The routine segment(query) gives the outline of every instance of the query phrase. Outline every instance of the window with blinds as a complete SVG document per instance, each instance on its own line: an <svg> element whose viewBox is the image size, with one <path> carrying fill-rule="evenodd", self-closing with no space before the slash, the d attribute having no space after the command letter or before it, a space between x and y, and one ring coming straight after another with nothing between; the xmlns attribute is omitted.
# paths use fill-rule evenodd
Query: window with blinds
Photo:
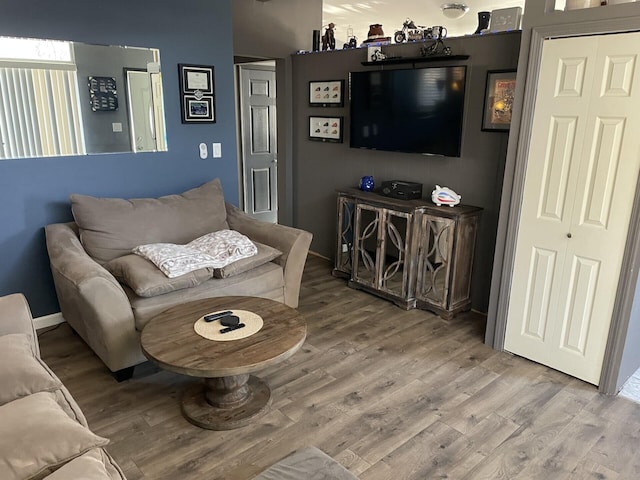
<svg viewBox="0 0 640 480"><path fill-rule="evenodd" d="M0 159L41 156L86 154L79 104L79 93L75 67L68 42L57 42L29 39L3 39L0 43Z"/></svg>

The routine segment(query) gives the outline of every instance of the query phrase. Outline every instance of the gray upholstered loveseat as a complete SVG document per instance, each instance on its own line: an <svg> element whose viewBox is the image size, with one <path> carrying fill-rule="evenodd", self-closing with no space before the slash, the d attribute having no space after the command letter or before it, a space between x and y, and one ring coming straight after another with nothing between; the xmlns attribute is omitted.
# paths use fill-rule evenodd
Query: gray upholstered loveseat
<svg viewBox="0 0 640 480"><path fill-rule="evenodd" d="M0 476L1 480L44 479L51 480L86 479L125 480L124 474L115 462L103 448L109 440L96 435L89 430L85 417L68 390L41 359L38 342L34 329L30 310L24 296L19 293L0 297Z"/></svg>
<svg viewBox="0 0 640 480"><path fill-rule="evenodd" d="M301 278L312 236L309 232L285 226L257 221L232 205L225 203L220 183L217 179L179 195L131 200L71 195L72 211L76 222L48 225L45 230L47 247L56 290L63 317L94 351L117 377L126 378L132 374L134 366L146 360L140 348L140 333L145 324L156 314L179 303L210 297L237 295L257 296L277 300L293 307L297 307ZM136 246L155 243L185 244L204 234L226 228L239 232L258 244L258 255L237 262L221 270L207 268L169 279L151 262L130 252Z"/></svg>

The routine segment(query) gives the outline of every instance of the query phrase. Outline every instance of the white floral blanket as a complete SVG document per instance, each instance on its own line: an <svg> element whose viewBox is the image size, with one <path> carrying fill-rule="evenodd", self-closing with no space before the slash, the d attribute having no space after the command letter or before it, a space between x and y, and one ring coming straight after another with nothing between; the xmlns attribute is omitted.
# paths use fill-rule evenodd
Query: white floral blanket
<svg viewBox="0 0 640 480"><path fill-rule="evenodd" d="M234 230L219 230L202 236L184 245L165 243L148 244L135 247L131 252L143 257L155 264L167 277L172 278L206 267L221 268L235 261L257 254L257 248L249 238Z"/></svg>

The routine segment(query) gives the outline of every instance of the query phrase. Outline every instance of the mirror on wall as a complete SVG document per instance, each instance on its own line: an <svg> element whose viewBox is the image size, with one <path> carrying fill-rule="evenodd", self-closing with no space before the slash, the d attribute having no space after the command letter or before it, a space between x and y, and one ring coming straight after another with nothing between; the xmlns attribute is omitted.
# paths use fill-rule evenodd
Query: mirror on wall
<svg viewBox="0 0 640 480"><path fill-rule="evenodd" d="M154 152L167 150L166 133L159 50L151 48L95 45L64 41L24 38L0 37L0 159L130 152Z"/></svg>

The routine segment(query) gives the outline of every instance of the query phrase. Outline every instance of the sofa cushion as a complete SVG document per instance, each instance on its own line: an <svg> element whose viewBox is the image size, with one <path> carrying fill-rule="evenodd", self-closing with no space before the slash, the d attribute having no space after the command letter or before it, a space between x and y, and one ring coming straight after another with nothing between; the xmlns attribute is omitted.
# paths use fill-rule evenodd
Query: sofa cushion
<svg viewBox="0 0 640 480"><path fill-rule="evenodd" d="M137 198L133 199L101 198L77 194L70 195L73 216L79 228L81 242L88 254L101 264L130 253L133 248L139 245L154 243L167 243L184 244L206 233L228 228L222 188L219 180L216 179L199 187L187 191L179 195L170 195L157 198Z"/></svg>
<svg viewBox="0 0 640 480"><path fill-rule="evenodd" d="M226 278L246 272L273 260L282 255L282 252L270 246L262 244L258 242L253 242L257 248L257 253L249 257L238 260L227 265L225 267L213 269L213 276L216 278Z"/></svg>
<svg viewBox="0 0 640 480"><path fill-rule="evenodd" d="M18 398L42 391L52 391L61 387L61 382L34 353L30 338L25 334L9 334L0 337L0 406Z"/></svg>
<svg viewBox="0 0 640 480"><path fill-rule="evenodd" d="M114 259L103 266L120 282L128 286L138 295L142 297L151 297L198 285L212 277L213 273L211 268L198 269L174 278L167 277L161 270L148 260L138 255L132 254Z"/></svg>
<svg viewBox="0 0 640 480"><path fill-rule="evenodd" d="M50 475L46 476L46 480L67 480L71 479L94 480L109 480L120 479L125 480L125 476L110 456L103 449L93 449L67 463Z"/></svg>
<svg viewBox="0 0 640 480"><path fill-rule="evenodd" d="M50 473L66 462L94 448L106 445L108 440L98 436L85 427L70 418L59 406L52 392L39 392L13 401L0 407L0 476L3 480L24 479L38 479Z"/></svg>
<svg viewBox="0 0 640 480"><path fill-rule="evenodd" d="M117 258L105 264L104 267L121 283L129 287L140 297L152 297L196 286L212 278L226 278L246 272L278 258L283 253L272 247L257 242L253 242L257 248L257 254L250 257L239 260L221 268L201 268L174 278L167 277L161 270L148 260L138 255L132 254Z"/></svg>
<svg viewBox="0 0 640 480"><path fill-rule="evenodd" d="M138 297L132 290L125 286L124 290L129 299L134 316L136 329L140 332L152 317L163 311L178 304L206 298L225 296L253 296L267 298L282 302L284 298L284 279L282 267L273 262L268 262L250 271L222 279L212 278L195 287L179 290L150 298Z"/></svg>

